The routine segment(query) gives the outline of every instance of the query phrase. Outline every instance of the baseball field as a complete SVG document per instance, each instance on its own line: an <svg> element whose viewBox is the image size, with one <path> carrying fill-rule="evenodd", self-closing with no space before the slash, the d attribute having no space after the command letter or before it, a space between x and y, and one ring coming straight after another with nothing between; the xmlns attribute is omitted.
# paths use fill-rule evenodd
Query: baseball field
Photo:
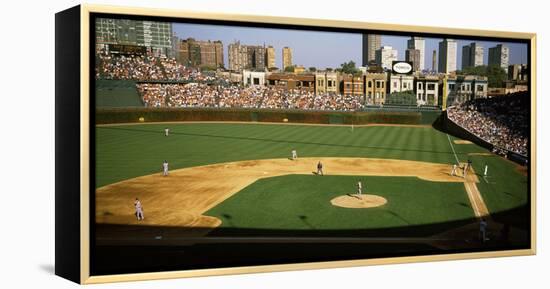
<svg viewBox="0 0 550 289"><path fill-rule="evenodd" d="M481 217L488 219L492 230L497 233L505 223L511 226L512 237L525 242L526 219L517 216L517 210L528 203L527 175L524 168L467 141L461 140L428 126L385 125L346 126L249 123L153 123L149 124L96 125L96 225L132 226L131 235L146 243L155 239L176 246L182 236L224 236L268 234L300 236L333 235L380 237L420 237L467 238L477 234L476 221ZM137 222L134 212L134 198L140 198L146 219ZM470 159L473 165L463 178L463 170L459 168L456 175L451 175L452 165L458 163L464 165ZM99 242L114 239L118 234L111 232L97 235ZM162 176L162 161L168 161L170 170L169 176ZM161 233L148 229L153 227L174 228ZM323 176L316 174L318 161L323 164ZM362 194L358 195L356 183L363 183ZM298 159L291 160L291 150L297 150ZM170 128L170 136L164 136L164 128Z"/></svg>

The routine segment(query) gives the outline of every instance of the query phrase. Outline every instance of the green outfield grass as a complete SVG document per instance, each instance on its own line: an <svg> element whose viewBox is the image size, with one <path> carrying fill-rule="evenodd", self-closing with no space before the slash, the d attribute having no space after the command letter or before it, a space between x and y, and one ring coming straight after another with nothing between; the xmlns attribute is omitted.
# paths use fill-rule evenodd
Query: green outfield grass
<svg viewBox="0 0 550 289"><path fill-rule="evenodd" d="M473 144L463 145L453 145L456 155L454 154L449 141L456 139L430 127L409 127L387 126L354 127L353 132L349 126L317 126L295 125L208 123L155 124L106 126L96 126L96 187L135 177L160 172L162 161L167 160L170 164L170 169L174 169L232 161L278 158L289 158L291 149L296 149L300 157L359 157L413 160L440 163L455 163L457 158L464 163L468 158L468 153L487 153L485 149ZM471 156L477 173L482 173L484 164L489 163L489 183L481 182L478 186L491 212L505 210L525 204L527 197L527 178L516 171L515 166L499 157L483 156ZM172 133L168 138L164 136L164 127L169 127ZM402 188L401 181L395 185Z"/></svg>
<svg viewBox="0 0 550 289"><path fill-rule="evenodd" d="M307 126L256 124L200 124L137 125L97 127L97 187L118 181L160 171L163 160L168 160L172 169L232 161L290 157L290 151L295 148L301 157L332 156L386 158L414 160L442 163L452 163L455 159L446 135L429 127L393 127L389 126L355 127L352 134L351 127ZM477 146L454 146L459 155L468 152L485 152ZM172 134L168 137L164 137L164 127L170 127Z"/></svg>
<svg viewBox="0 0 550 289"><path fill-rule="evenodd" d="M289 175L259 180L231 197L205 214L222 219L222 229L229 228L272 230L362 230L425 225L475 218L463 185L459 183L448 183L424 181L413 177L320 176L310 175ZM382 196L388 201L384 206L366 209L351 209L332 206L330 200L336 197L355 192L355 185L358 180L362 181L366 188L366 193ZM430 230L418 230L414 235L429 235L435 233Z"/></svg>
<svg viewBox="0 0 550 289"><path fill-rule="evenodd" d="M488 166L488 174L486 178L481 177L480 183L478 183L478 187L483 197L487 204L490 211L500 211L512 209L517 203L526 204L528 200L526 192L527 186L527 178L516 171L516 167L515 163L503 161L499 156L471 156L476 171L482 174L486 163Z"/></svg>

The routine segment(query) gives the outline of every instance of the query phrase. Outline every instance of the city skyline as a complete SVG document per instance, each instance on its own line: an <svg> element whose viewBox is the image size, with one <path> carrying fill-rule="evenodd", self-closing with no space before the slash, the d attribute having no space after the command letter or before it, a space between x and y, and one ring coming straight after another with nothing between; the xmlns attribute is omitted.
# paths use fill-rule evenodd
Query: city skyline
<svg viewBox="0 0 550 289"><path fill-rule="evenodd" d="M173 23L173 30L177 37L181 39L194 38L198 40L221 40L224 47L224 54L227 55L228 45L238 40L245 45L259 45L272 46L275 50L275 66L282 69L282 47L290 47L292 51L292 61L294 65L302 65L306 68L314 66L318 69L337 68L343 63L352 60L360 67L362 60L362 33L331 32L247 27L180 23ZM488 65L488 49L499 44L504 44L510 48L510 59L509 64L527 64L527 44L515 42L480 41L469 39L457 39L457 69L461 69L462 57L462 47L474 42L484 47L483 64ZM382 35L381 46L391 46L398 51L398 60L405 60L405 53L410 36L398 36ZM425 41L425 51L430 53L430 57L425 57L424 63L425 69L430 69L432 65L431 52L435 49L439 55L439 43L443 38L424 37ZM224 57L224 65L228 68L228 57Z"/></svg>

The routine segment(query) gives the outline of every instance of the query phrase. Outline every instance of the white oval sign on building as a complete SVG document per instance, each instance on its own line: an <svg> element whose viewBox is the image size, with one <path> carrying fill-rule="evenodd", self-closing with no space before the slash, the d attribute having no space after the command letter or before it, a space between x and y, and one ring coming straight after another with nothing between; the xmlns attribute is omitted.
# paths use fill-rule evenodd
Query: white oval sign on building
<svg viewBox="0 0 550 289"><path fill-rule="evenodd" d="M412 72L412 66L410 63L406 62L395 62L392 67L393 72L401 74L407 74Z"/></svg>

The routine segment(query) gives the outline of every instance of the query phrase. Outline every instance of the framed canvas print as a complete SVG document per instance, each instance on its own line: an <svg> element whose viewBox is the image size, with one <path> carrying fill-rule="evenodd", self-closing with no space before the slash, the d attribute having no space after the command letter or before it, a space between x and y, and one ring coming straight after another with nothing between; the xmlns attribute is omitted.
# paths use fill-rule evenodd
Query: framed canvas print
<svg viewBox="0 0 550 289"><path fill-rule="evenodd" d="M414 262L535 254L535 34L244 15L213 14L181 11L82 5L56 13L56 274L82 284L92 283Z"/></svg>

